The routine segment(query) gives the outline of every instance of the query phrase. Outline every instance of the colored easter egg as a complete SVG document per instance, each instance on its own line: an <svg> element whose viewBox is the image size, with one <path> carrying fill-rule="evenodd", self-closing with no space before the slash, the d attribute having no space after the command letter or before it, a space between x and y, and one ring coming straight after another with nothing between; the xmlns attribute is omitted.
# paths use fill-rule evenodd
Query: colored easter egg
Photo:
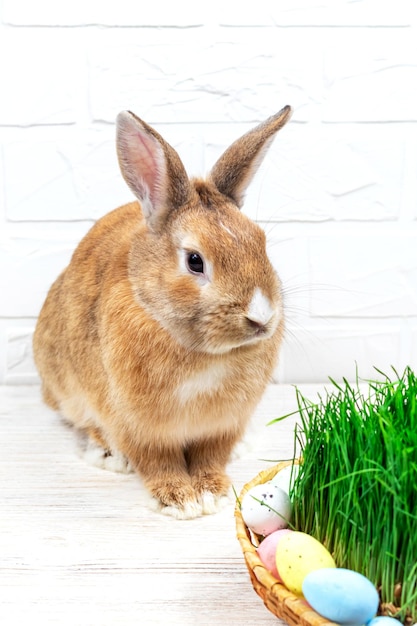
<svg viewBox="0 0 417 626"><path fill-rule="evenodd" d="M303 532L295 531L284 536L277 545L276 556L276 563L278 572L283 582L287 588L298 596L302 596L302 585L305 578L312 571L324 568L335 568L336 566L332 557L325 547L313 537Z"/></svg>
<svg viewBox="0 0 417 626"><path fill-rule="evenodd" d="M393 618L386 616L379 616L372 619L368 622L366 626L399 626L400 622L397 620Z"/></svg>
<svg viewBox="0 0 417 626"><path fill-rule="evenodd" d="M291 532L289 529L282 529L273 532L263 540L257 549L258 556L267 569L277 580L281 581L276 565L276 552L277 546L282 537Z"/></svg>
<svg viewBox="0 0 417 626"><path fill-rule="evenodd" d="M278 486L287 493L289 494L290 490L294 483L299 472L299 465L290 465L285 467L277 473L271 481L272 484L276 484Z"/></svg>
<svg viewBox="0 0 417 626"><path fill-rule="evenodd" d="M379 597L375 586L363 575L351 570L340 568L335 569L331 568L313 571L306 576L302 585L302 589L304 597L314 610L327 619L342 624L352 626L362 626L375 616L379 605Z"/></svg>
<svg viewBox="0 0 417 626"><path fill-rule="evenodd" d="M275 531L286 527L291 516L292 509L290 500L288 494L278 487L279 486L268 483L253 486L244 496L241 503L241 511L242 517L245 523L254 533L265 536L270 534Z"/></svg>

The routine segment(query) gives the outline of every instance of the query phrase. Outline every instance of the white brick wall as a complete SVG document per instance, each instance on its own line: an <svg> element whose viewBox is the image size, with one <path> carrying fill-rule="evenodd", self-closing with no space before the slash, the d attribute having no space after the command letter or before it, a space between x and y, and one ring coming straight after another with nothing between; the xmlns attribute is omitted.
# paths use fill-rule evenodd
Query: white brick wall
<svg viewBox="0 0 417 626"><path fill-rule="evenodd" d="M278 373L281 382L324 381L328 375L354 377L356 361L362 376L373 376L373 364L380 368L417 366L417 19L413 0L279 0L259 0L255 3L229 2L194 3L160 0L144 3L87 0L62 3L51 0L0 0L0 382L17 383L37 381L31 354L31 334L46 291L93 220L131 198L119 174L114 147L114 118L120 110L130 108L154 126L177 148L192 175L206 171L228 143L288 102L296 108L292 123L281 133L248 195L245 210L263 224L269 235L271 256L284 281L287 302L288 332Z"/></svg>

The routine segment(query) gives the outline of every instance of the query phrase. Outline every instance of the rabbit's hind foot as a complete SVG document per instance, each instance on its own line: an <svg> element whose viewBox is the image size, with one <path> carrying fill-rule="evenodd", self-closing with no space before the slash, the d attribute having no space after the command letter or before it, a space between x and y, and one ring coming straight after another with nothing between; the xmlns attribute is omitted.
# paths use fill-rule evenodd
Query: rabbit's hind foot
<svg viewBox="0 0 417 626"><path fill-rule="evenodd" d="M112 449L97 440L98 438L87 435L81 447L81 455L88 464L107 470L120 473L131 473L134 471L128 459L120 452L118 450Z"/></svg>

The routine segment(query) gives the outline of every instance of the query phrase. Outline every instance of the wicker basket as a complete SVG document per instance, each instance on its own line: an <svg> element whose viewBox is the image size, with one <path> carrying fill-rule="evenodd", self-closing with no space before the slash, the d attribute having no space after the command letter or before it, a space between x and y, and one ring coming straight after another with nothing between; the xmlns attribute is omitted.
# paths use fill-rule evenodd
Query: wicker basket
<svg viewBox="0 0 417 626"><path fill-rule="evenodd" d="M235 510L237 536L240 543L253 586L256 592L262 599L265 605L272 613L286 622L291 626L337 626L334 622L330 622L312 610L306 602L289 591L267 570L257 555L256 549L251 540L251 534L244 522L238 504ZM240 495L240 501L248 490L254 486L269 481L282 469L290 464L290 462L283 462L267 470L261 472L250 482L244 486Z"/></svg>

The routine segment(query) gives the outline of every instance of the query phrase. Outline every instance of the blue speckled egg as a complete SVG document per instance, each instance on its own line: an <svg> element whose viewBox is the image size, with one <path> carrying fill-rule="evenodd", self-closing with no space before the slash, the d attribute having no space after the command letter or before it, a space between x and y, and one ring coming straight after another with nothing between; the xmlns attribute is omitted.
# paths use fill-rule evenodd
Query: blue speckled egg
<svg viewBox="0 0 417 626"><path fill-rule="evenodd" d="M393 618L386 616L379 616L374 618L366 624L368 625L366 626L389 626L391 623L391 626L400 626L400 622L397 620Z"/></svg>
<svg viewBox="0 0 417 626"><path fill-rule="evenodd" d="M302 587L303 595L314 610L327 619L348 626L361 626L370 620L376 615L379 603L379 597L375 587L366 577L354 571L341 568L326 568L313 571L305 577Z"/></svg>

